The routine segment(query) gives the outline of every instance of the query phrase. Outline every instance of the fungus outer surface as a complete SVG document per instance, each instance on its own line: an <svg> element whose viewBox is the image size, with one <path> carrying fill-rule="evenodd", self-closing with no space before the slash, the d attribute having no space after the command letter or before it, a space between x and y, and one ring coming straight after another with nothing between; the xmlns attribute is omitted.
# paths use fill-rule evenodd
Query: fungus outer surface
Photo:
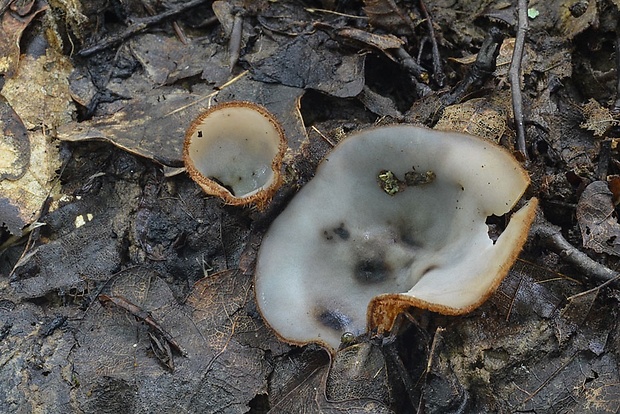
<svg viewBox="0 0 620 414"><path fill-rule="evenodd" d="M270 198L281 183L280 174L281 161L286 147L286 143L282 129L273 116L265 109L258 105L243 101L235 101L218 105L208 110L197 118L187 130L184 148L184 160L189 174L208 194L220 196L229 204L240 205L254 202L260 206Z"/></svg>
<svg viewBox="0 0 620 414"><path fill-rule="evenodd" d="M530 183L528 175L507 151L491 142L463 134L436 131L410 126L388 126L363 131L347 138L328 155L319 167L314 178L301 190L273 223L264 238L259 252L255 277L255 285L258 307L265 320L282 339L293 344L319 343L332 350L338 349L343 333L362 334L369 329L390 330L399 312L408 306L415 306L447 314L464 314L483 303L503 279L522 247L535 212L537 200L533 199L514 215L504 231L494 243L489 237L486 220L489 215L504 215L512 209Z"/></svg>

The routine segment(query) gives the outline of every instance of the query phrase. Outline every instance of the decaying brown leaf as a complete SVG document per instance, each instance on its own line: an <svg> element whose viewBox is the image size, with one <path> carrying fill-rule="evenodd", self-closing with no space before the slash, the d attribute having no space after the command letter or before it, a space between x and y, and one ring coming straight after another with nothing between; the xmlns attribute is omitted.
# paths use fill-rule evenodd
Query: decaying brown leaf
<svg viewBox="0 0 620 414"><path fill-rule="evenodd" d="M437 130L464 132L474 135L483 137L497 142L506 133L511 131L507 126L507 120L513 114L510 105L510 98L505 94L499 94L495 99L483 98L469 100L463 103L449 106L444 109L442 116L435 126Z"/></svg>
<svg viewBox="0 0 620 414"><path fill-rule="evenodd" d="M385 374L383 357L373 358L379 363L366 365L362 363L366 357L377 357L373 351L362 345L342 354L342 361L335 362L331 373L329 357L324 351L314 351L308 350L293 358L287 358L276 365L272 374L271 387L269 395L270 407L269 413L278 414L305 412L325 414L360 413L394 414L381 400L386 396L384 385L381 381ZM380 378L375 379L370 378L364 380L363 376L371 376L375 374ZM378 347L373 350L380 353Z"/></svg>
<svg viewBox="0 0 620 414"><path fill-rule="evenodd" d="M361 400L371 398L390 406L393 402L393 398L389 372L382 352L379 346L367 342L350 346L339 351L334 358L326 381L326 396L329 401Z"/></svg>
<svg viewBox="0 0 620 414"><path fill-rule="evenodd" d="M399 6L395 0L365 0L364 11L369 18L369 22L372 26L390 31L391 33L399 35L408 35L412 33L415 27L414 23L410 15L406 13L406 8Z"/></svg>
<svg viewBox="0 0 620 414"><path fill-rule="evenodd" d="M359 42L367 47L372 47L384 52L390 49L397 49L403 46L405 42L396 36L389 34L378 34L372 33L356 28L343 28L337 30L336 33L349 41Z"/></svg>
<svg viewBox="0 0 620 414"><path fill-rule="evenodd" d="M95 301L85 316L78 334L80 346L75 347L70 357L74 374L80 380L80 387L75 391L80 395L84 412L92 412L88 407L104 405L107 398L123 399L130 383L134 384L135 402L153 412L196 412L194 407L199 406L210 412L222 412L241 413L246 411L249 402L256 394L265 392L268 367L261 350L238 343L235 337L236 331L245 329L239 309L247 300L248 285L234 278L240 276L234 271L226 271L198 283L187 304L179 304L166 284L156 272L143 267L131 267L115 275L103 288L104 294L111 298L123 297L143 315L156 321L169 339L156 336L154 342L152 325L143 323L118 306L104 306ZM170 338L186 352L186 358L166 351L166 342L171 346ZM118 386L106 389L106 385L100 382L103 377L119 382ZM174 375L160 364L170 367L171 362L174 369ZM171 399L160 397L169 392L176 396Z"/></svg>
<svg viewBox="0 0 620 414"><path fill-rule="evenodd" d="M19 64L20 48L20 40L25 29L37 15L50 7L41 0L34 1L30 0L28 1L15 1L10 3L4 13L0 13L0 74L4 74L10 78L14 76L17 70Z"/></svg>
<svg viewBox="0 0 620 414"><path fill-rule="evenodd" d="M57 147L51 141L50 137L39 131L29 134L29 150L27 163L28 167L19 179L15 180L3 179L0 183L0 220L12 234L21 235L22 228L35 220L44 202L51 192L55 184L55 180L60 163Z"/></svg>
<svg viewBox="0 0 620 414"><path fill-rule="evenodd" d="M28 132L21 120L6 100L0 94L0 180L8 179L13 180L21 178L26 172L29 165L30 157L30 145Z"/></svg>
<svg viewBox="0 0 620 414"><path fill-rule="evenodd" d="M328 46L332 40L328 34L322 31L317 31L313 34L298 36L282 46L270 56L254 64L251 70L254 79L266 83L279 83L287 86L305 89L311 88L324 92L330 95L343 98L356 96L362 89L364 84L364 57L357 54L345 54L337 51Z"/></svg>
<svg viewBox="0 0 620 414"><path fill-rule="evenodd" d="M7 80L2 90L3 94L29 130L37 127L53 128L71 122L75 108L70 96L68 77L74 67L69 58L49 47L44 54L40 56L24 55L21 60L19 70L15 76Z"/></svg>
<svg viewBox="0 0 620 414"><path fill-rule="evenodd" d="M79 123L75 122L68 123L58 129L58 138L64 141L104 140L132 153L153 159L159 163L177 168L182 165L182 149L186 129L197 116L212 104L234 100L250 100L263 106L279 118L291 147L296 148L307 138L299 110L299 102L304 90L277 84L267 84L250 79L245 75L218 91L206 91L202 94L192 94L175 87L163 87L147 92L124 103L117 112Z"/></svg>

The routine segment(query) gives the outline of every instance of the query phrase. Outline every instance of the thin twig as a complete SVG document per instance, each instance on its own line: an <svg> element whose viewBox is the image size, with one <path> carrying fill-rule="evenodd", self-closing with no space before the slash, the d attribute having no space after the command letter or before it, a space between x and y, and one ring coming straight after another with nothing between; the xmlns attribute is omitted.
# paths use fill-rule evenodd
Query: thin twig
<svg viewBox="0 0 620 414"><path fill-rule="evenodd" d="M569 359L562 364L550 375L543 382L533 393L528 393L529 396L521 402L521 405L524 405L532 399L554 379L557 375L573 361L578 354L576 351Z"/></svg>
<svg viewBox="0 0 620 414"><path fill-rule="evenodd" d="M620 20L618 20L616 28L615 49L615 53L616 75L617 79L616 94L617 94L615 103L612 112L616 113L620 113Z"/></svg>
<svg viewBox="0 0 620 414"><path fill-rule="evenodd" d="M79 56L86 57L116 45L133 36L165 20L178 15L190 9L207 2L207 0L190 0L178 8L169 10L155 16L144 18L136 19L135 23L121 31L103 40L97 44L88 48L83 49L77 53Z"/></svg>
<svg viewBox="0 0 620 414"><path fill-rule="evenodd" d="M589 256L575 247L566 240L557 228L548 223L536 225L533 230L545 247L559 255L562 259L576 267L576 269L592 277L601 281L607 282L615 279L620 273L614 271L590 258Z"/></svg>
<svg viewBox="0 0 620 414"><path fill-rule="evenodd" d="M401 47L393 51L400 64L407 72L414 76L410 77L415 89L415 91L418 97L423 97L429 95L432 91L430 87L427 84L429 76L427 71L416 62L404 48Z"/></svg>
<svg viewBox="0 0 620 414"><path fill-rule="evenodd" d="M421 11L426 23L432 48L433 66L435 80L441 88L444 84L445 80L445 76L442 66L435 34L431 17L427 10L427 9L423 0L419 0L420 6Z"/></svg>
<svg viewBox="0 0 620 414"><path fill-rule="evenodd" d="M185 45L189 44L188 43L188 40L184 33L182 29L176 20L172 21L172 26L176 34L178 39ZM143 1L143 6L147 12L150 16L153 16L157 14L156 10L154 8L149 2Z"/></svg>
<svg viewBox="0 0 620 414"><path fill-rule="evenodd" d="M336 143L335 143L328 137L324 134L317 128L314 126L312 126L311 129L313 130L327 142L332 148L336 146Z"/></svg>
<svg viewBox="0 0 620 414"><path fill-rule="evenodd" d="M239 11L234 15L233 25L229 40L229 72L232 73L234 68L238 61L240 54L242 40L243 24L243 19L244 15L243 11Z"/></svg>
<svg viewBox="0 0 620 414"><path fill-rule="evenodd" d="M513 110L517 135L516 147L526 161L528 159L525 140L525 132L523 110L523 99L521 91L521 68L525 42L526 35L528 28L528 18L527 14L528 4L528 0L518 0L517 8L518 18L518 25L512 59L509 71L509 79L511 86Z"/></svg>
<svg viewBox="0 0 620 414"><path fill-rule="evenodd" d="M393 51L400 64L410 73L420 80L424 82L428 81L428 74L426 70L420 65L416 61L404 48L401 47Z"/></svg>
<svg viewBox="0 0 620 414"><path fill-rule="evenodd" d="M599 291L603 288L615 282L620 279L620 273L617 274L617 275L605 282L593 288L586 291L582 292L579 293L566 298L567 301L571 301L577 298L588 295L595 292Z"/></svg>

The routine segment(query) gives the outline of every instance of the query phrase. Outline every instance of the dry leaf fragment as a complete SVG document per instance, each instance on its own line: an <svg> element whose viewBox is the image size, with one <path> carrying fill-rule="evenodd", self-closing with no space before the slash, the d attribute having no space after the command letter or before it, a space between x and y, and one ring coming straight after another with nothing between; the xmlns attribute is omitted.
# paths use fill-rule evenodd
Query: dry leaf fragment
<svg viewBox="0 0 620 414"><path fill-rule="evenodd" d="M75 108L70 94L68 77L73 69L71 62L67 57L52 48L48 48L45 54L37 57L29 55L22 56L18 73L14 77L7 80L2 90L3 94L29 130L42 125L52 128L65 124L72 120L73 113Z"/></svg>
<svg viewBox="0 0 620 414"><path fill-rule="evenodd" d="M30 159L30 145L27 130L18 116L7 101L0 94L0 180L6 179L13 180L19 179L26 173Z"/></svg>
<svg viewBox="0 0 620 414"><path fill-rule="evenodd" d="M23 227L32 222L36 217L46 199L49 195L53 186L53 181L60 166L59 158L56 147L50 143L49 137L40 132L30 134L29 141L30 150L28 162L29 167L18 180L11 181L7 179L0 181L0 225L4 224L12 234L20 235Z"/></svg>
<svg viewBox="0 0 620 414"><path fill-rule="evenodd" d="M445 108L441 118L436 125L434 129L438 130L462 132L482 137L497 142L505 133L510 131L507 127L507 117L511 115L511 109L509 106L510 100L506 95L506 99L502 101L502 95L496 99L480 98L476 99L472 99L463 103L449 106Z"/></svg>
<svg viewBox="0 0 620 414"><path fill-rule="evenodd" d="M586 120L580 124L580 127L592 131L594 135L599 137L604 135L611 127L620 124L620 122L614 119L609 109L602 107L595 99L591 98L583 107L583 114Z"/></svg>
<svg viewBox="0 0 620 414"><path fill-rule="evenodd" d="M363 9L369 19L370 25L376 28L384 29L398 35L408 35L413 32L415 25L412 19L402 8L397 5L395 0L365 0Z"/></svg>
<svg viewBox="0 0 620 414"><path fill-rule="evenodd" d="M613 202L613 196L606 181L595 181L586 187L577 205L576 214L583 240L583 246L593 250L598 253L605 253L620 256L620 225L616 217Z"/></svg>

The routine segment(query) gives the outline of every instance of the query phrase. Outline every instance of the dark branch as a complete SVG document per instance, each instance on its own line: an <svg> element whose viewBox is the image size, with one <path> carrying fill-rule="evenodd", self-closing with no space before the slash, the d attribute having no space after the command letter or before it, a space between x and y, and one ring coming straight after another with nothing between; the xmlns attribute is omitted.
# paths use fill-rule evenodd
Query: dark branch
<svg viewBox="0 0 620 414"><path fill-rule="evenodd" d="M528 18L527 14L528 4L528 0L518 0L517 8L518 18L518 24L514 49L511 63L509 71L509 79L511 86L513 110L517 135L516 149L520 152L524 159L528 159L525 140L525 132L523 110L523 100L521 90L521 67L524 49L526 35L528 28Z"/></svg>
<svg viewBox="0 0 620 414"><path fill-rule="evenodd" d="M169 10L155 16L145 18L137 19L135 23L120 32L108 37L96 45L83 49L77 53L79 56L86 57L116 45L133 36L165 20L176 16L190 9L207 2L207 0L190 0L178 8Z"/></svg>

